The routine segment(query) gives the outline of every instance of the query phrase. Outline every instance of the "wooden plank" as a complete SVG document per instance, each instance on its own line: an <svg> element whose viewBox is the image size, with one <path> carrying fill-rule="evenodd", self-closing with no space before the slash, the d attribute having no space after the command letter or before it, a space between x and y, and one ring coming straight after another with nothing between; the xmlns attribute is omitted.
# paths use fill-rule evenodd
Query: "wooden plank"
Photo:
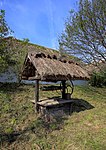
<svg viewBox="0 0 106 150"><path fill-rule="evenodd" d="M57 99L46 99L48 100L44 100L37 102L37 104L44 107L57 105L61 104L72 103L75 101L71 99L70 100L60 99L55 100ZM30 101L34 103L34 100L32 100Z"/></svg>
<svg viewBox="0 0 106 150"><path fill-rule="evenodd" d="M45 86L41 87L41 90L44 91L50 91L53 90L51 91L55 90L59 90L63 89L59 86L49 85L50 86Z"/></svg>

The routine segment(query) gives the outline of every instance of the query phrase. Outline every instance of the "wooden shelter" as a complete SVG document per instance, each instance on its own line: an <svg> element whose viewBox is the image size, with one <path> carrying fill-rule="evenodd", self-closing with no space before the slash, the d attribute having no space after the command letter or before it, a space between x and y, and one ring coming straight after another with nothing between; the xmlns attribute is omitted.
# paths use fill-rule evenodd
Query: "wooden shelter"
<svg viewBox="0 0 106 150"><path fill-rule="evenodd" d="M66 95L65 90L66 86L65 84L67 80L71 80L76 79L74 80L80 79L82 80L89 79L89 76L86 71L82 68L76 63L70 60L67 60L59 57L55 55L51 55L44 53L41 52L37 53L33 51L32 52L28 52L25 59L22 71L22 77L20 78L27 80L36 80L35 101L35 108L37 111L37 106L40 105L45 105L45 103L42 104L42 101L40 104L39 99L39 81L53 82L62 81L62 99L66 100L65 99ZM63 101L59 100L57 101L60 103ZM48 106L48 101L47 104ZM69 102L68 100L67 102Z"/></svg>

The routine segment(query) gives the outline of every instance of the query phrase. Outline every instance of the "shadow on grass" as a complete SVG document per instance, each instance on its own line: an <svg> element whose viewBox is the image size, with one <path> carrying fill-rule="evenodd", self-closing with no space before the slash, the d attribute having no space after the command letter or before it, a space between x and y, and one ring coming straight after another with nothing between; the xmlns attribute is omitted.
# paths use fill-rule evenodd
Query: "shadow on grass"
<svg viewBox="0 0 106 150"><path fill-rule="evenodd" d="M51 106L53 105L49 106L49 108L47 105L46 109L49 110L54 110L52 112L56 110L60 110L63 109L66 114L70 115L74 112L80 112L86 110L93 109L94 107L94 106L90 104L90 103L85 100L76 98L73 98L69 100L66 100L66 103L65 100L63 100L64 102L62 105L61 100L62 100L61 97L57 96L59 97L51 97L53 98L48 97L49 99L53 99L55 103L56 100L58 103L58 105ZM52 102L50 103L52 104ZM58 109L55 109L56 108Z"/></svg>
<svg viewBox="0 0 106 150"><path fill-rule="evenodd" d="M90 103L85 100L81 99L74 98L72 99L73 101L71 108L72 110L71 109L72 114L74 112L79 112L91 109L95 108L94 107L94 106L90 104Z"/></svg>
<svg viewBox="0 0 106 150"><path fill-rule="evenodd" d="M14 131L10 133L0 133L0 145L3 147L6 143L6 145L10 145L16 141L17 143L20 142L25 141L23 142L28 142L30 138L30 137L32 133L35 138L36 140L36 137L38 142L41 141L43 140L41 139L47 139L48 134L55 130L59 130L63 128L64 122L67 118L66 117L56 118L53 120L49 122L45 121L44 117L43 119L44 116L42 116L38 117L35 121L29 123L27 127L24 130L20 131Z"/></svg>
<svg viewBox="0 0 106 150"><path fill-rule="evenodd" d="M27 91L28 90L27 87L28 86L28 87L33 85L28 85L27 85L20 83L22 84L16 83L0 83L0 90L4 92L4 93L11 92L16 92L17 93L23 91ZM24 87L24 85L25 85L25 86ZM26 86L26 89L25 87Z"/></svg>
<svg viewBox="0 0 106 150"><path fill-rule="evenodd" d="M13 132L15 133L0 133L0 145L4 144L2 143L8 142L10 144L15 141L17 140L17 138L20 134L21 133L17 133Z"/></svg>

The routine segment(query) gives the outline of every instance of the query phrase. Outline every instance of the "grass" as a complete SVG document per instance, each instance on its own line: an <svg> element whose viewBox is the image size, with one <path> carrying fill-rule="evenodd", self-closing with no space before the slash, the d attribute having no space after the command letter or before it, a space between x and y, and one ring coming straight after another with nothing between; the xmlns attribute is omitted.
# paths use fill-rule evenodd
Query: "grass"
<svg viewBox="0 0 106 150"><path fill-rule="evenodd" d="M0 146L1 150L12 150L10 149L19 150L23 149L28 150L51 150L49 149L56 150L106 150L106 138L105 140L106 134L106 88L95 88L88 86L76 86L74 91L73 98L81 98L85 100L95 107L89 110L82 111L78 113L74 112L71 116L64 116L52 122L47 122L39 116L35 115L34 110L34 106L29 100L34 98L34 87L31 85L24 85L18 86L14 84L6 84L0 87L0 93ZM41 92L41 97L45 97L50 96L54 94L54 96L58 96L59 93L54 92Z"/></svg>

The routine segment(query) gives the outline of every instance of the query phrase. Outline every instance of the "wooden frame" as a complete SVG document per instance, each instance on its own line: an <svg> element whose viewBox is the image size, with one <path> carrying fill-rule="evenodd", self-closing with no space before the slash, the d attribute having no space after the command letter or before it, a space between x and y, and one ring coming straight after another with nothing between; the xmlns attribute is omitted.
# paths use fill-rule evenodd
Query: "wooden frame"
<svg viewBox="0 0 106 150"><path fill-rule="evenodd" d="M66 80L62 81L62 99L65 99L66 91L66 81L64 81Z"/></svg>
<svg viewBox="0 0 106 150"><path fill-rule="evenodd" d="M38 110L37 103L39 100L39 80L36 80L35 87L35 112L36 114Z"/></svg>
<svg viewBox="0 0 106 150"><path fill-rule="evenodd" d="M39 112L38 111L38 105L37 104L39 100L39 80L36 80L35 87L35 113ZM62 99L65 99L66 97L66 80L63 80L62 83Z"/></svg>

